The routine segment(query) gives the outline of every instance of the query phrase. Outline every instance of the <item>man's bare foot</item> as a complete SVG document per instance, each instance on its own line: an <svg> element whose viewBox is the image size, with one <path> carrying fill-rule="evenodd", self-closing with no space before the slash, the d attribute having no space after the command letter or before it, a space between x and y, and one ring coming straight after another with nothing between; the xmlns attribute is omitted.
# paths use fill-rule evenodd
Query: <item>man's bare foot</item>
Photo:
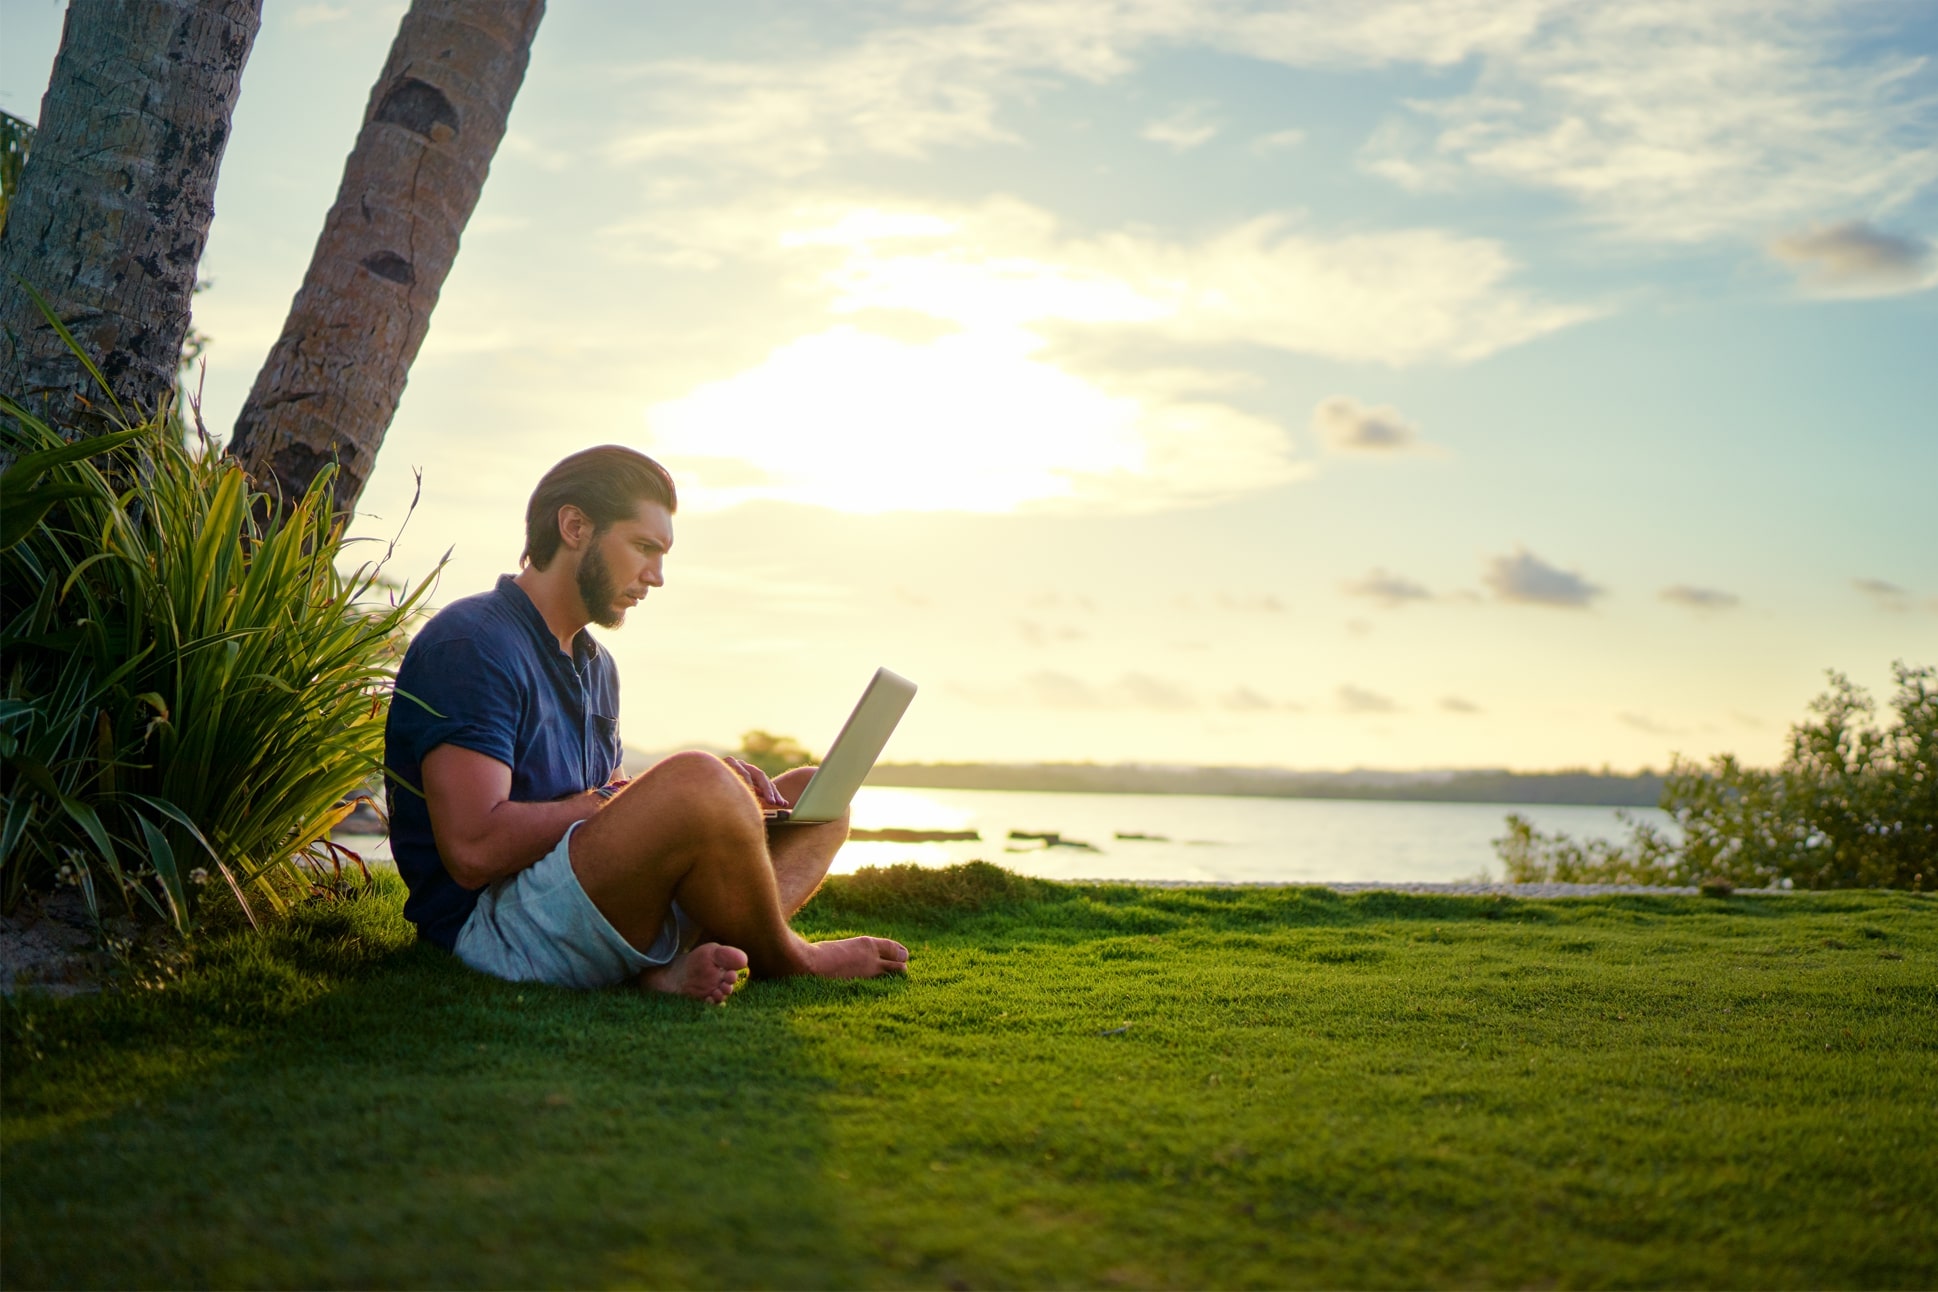
<svg viewBox="0 0 1938 1292"><path fill-rule="evenodd" d="M905 971L910 956L905 946L889 939L865 936L806 944L811 973L818 977L837 978L866 978Z"/></svg>
<svg viewBox="0 0 1938 1292"><path fill-rule="evenodd" d="M664 965L643 971L639 980L641 989L685 996L713 1004L723 1003L736 987L741 971L748 966L748 957L737 948L709 941L679 955Z"/></svg>

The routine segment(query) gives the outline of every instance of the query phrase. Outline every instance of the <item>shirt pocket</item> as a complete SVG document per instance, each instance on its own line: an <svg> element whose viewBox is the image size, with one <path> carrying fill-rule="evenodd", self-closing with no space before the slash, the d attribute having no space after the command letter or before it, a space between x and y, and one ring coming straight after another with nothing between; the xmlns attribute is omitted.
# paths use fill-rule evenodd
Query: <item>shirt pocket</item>
<svg viewBox="0 0 1938 1292"><path fill-rule="evenodd" d="M598 777L594 784L602 784L623 764L623 747L620 734L620 725L618 717L591 713L589 719L592 752L600 762L598 767L590 770Z"/></svg>

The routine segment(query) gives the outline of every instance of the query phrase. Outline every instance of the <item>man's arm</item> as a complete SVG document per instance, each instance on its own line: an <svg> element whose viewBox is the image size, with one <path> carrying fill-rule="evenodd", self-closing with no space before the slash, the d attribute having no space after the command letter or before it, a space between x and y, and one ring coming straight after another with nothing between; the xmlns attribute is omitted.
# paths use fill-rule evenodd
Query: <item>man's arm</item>
<svg viewBox="0 0 1938 1292"><path fill-rule="evenodd" d="M554 848L571 825L595 815L605 800L596 790L549 802L515 802L510 800L512 768L490 757L454 744L442 744L429 752L422 761L422 775L436 846L448 872L461 887L475 890L529 867Z"/></svg>

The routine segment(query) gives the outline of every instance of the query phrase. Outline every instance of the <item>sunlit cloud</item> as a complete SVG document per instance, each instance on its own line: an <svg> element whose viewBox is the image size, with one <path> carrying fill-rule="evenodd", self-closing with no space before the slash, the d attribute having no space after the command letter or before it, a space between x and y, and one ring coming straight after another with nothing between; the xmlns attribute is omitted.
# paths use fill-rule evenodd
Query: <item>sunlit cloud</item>
<svg viewBox="0 0 1938 1292"><path fill-rule="evenodd" d="M1590 218L1629 236L1677 243L1731 234L1756 234L1857 201L1882 210L1903 203L1938 179L1938 102L1929 91L1923 58L1868 42L1846 8L1807 0L1751 0L1685 5L1639 5L1609 1L1561 6L1494 47L1472 88L1448 98L1414 101L1369 141L1362 162L1375 173L1415 189L1450 188L1473 179L1502 180L1568 195Z"/></svg>
<svg viewBox="0 0 1938 1292"><path fill-rule="evenodd" d="M1848 221L1836 224L1816 226L1780 237L1771 242L1771 254L1797 271L1804 285L1818 294L1836 296L1873 296L1915 291L1931 285L1938 277L1933 270L1933 247L1923 239L1890 233L1862 221Z"/></svg>
<svg viewBox="0 0 1938 1292"><path fill-rule="evenodd" d="M958 212L848 210L826 226L794 229L782 239L790 247L832 246L843 253L826 277L837 293L835 310L896 309L931 314L970 326L1076 324L1123 327L1191 345L1254 345L1337 359L1390 364L1474 360L1594 316L1594 308L1543 302L1508 283L1517 266L1497 242L1427 228L1326 237L1299 231L1282 215L1253 218L1197 242L1180 242L1129 229L1086 236L1065 235L1049 213L1006 198Z"/></svg>
<svg viewBox="0 0 1938 1292"><path fill-rule="evenodd" d="M1062 624L1048 624L1026 618L1017 620L1017 630L1025 642L1034 647L1041 647L1084 640L1089 636L1086 632L1072 625Z"/></svg>
<svg viewBox="0 0 1938 1292"><path fill-rule="evenodd" d="M1197 708L1197 701L1185 687L1138 672L1126 676L1118 684L1118 689L1133 706L1172 712Z"/></svg>
<svg viewBox="0 0 1938 1292"><path fill-rule="evenodd" d="M992 688L957 683L949 688L980 703L1062 710L1147 710L1166 713L1183 713L1202 707L1188 687L1143 673L1130 672L1109 683L1096 683L1062 671L1042 670L1024 676L1016 685Z"/></svg>
<svg viewBox="0 0 1938 1292"><path fill-rule="evenodd" d="M1281 614L1286 610L1285 604L1279 597L1268 594L1258 595L1247 595L1222 592L1216 595L1216 605L1222 610L1243 613Z"/></svg>
<svg viewBox="0 0 1938 1292"><path fill-rule="evenodd" d="M1938 138L1925 60L1880 40L1848 8L1815 0L1720 0L1709 4L1637 5L1616 0L1313 2L1261 10L1234 0L1089 0L1049 7L1015 0L960 0L889 20L848 43L766 61L660 60L635 70L642 93L626 115L644 123L616 138L614 156L801 177L846 156L932 157L938 150L1021 146L1029 113L1049 86L1123 81L1164 51L1199 48L1296 68L1449 67L1473 59L1479 74L1449 96L1413 100L1367 143L1366 168L1416 189L1498 180L1566 194L1594 220L1633 236L1673 241L1767 231L1857 200L1878 211L1902 204L1938 177ZM1200 146L1214 127L1208 119L1162 117L1146 134L1174 147Z"/></svg>
<svg viewBox="0 0 1938 1292"><path fill-rule="evenodd" d="M1423 585L1377 567L1362 578L1345 583L1342 588L1348 595L1371 599L1389 607L1398 607L1412 602L1431 599L1432 592Z"/></svg>
<svg viewBox="0 0 1938 1292"><path fill-rule="evenodd" d="M658 60L633 68L627 80L640 87L628 116L644 123L617 136L609 150L618 160L681 160L797 178L851 154L925 158L943 149L1020 146L1026 121L1016 119L1055 83L1102 84L1126 78L1156 51L1195 46L1297 66L1374 66L1396 61L1446 67L1481 51L1513 48L1557 0L1532 0L1483 6L1464 0L1409 0L1383 5L1324 3L1264 14L1231 0L1075 0L1050 7L1024 0L962 0L922 8L919 21L889 21L847 43L763 61L693 58Z"/></svg>
<svg viewBox="0 0 1938 1292"><path fill-rule="evenodd" d="M1505 284L1513 265L1494 243L1425 229L1327 239L1296 232L1277 216L1254 220L1196 242L1167 241L1144 230L1069 236L1046 211L1006 198L968 208L882 207L826 202L691 221L722 255L760 257L817 276L831 315L855 320L783 343L756 365L652 406L647 415L652 446L695 480L694 505L712 508L763 497L864 511L953 509L996 513L1030 505L1135 510L1215 501L1288 483L1310 472L1293 454L1284 428L1223 400L1230 378L1186 366L1082 372L1051 356L1050 337L1075 330L1210 347L1240 343L1385 364L1471 360L1586 316L1587 309L1537 302ZM1365 410L1350 443L1410 444L1410 429L1390 410ZM885 318L932 318L952 328L919 340L876 330Z"/></svg>
<svg viewBox="0 0 1938 1292"><path fill-rule="evenodd" d="M1163 117L1147 123L1141 132L1143 138L1181 152L1197 148L1210 141L1219 133L1220 127L1204 104L1185 105Z"/></svg>
<svg viewBox="0 0 1938 1292"><path fill-rule="evenodd" d="M1257 152L1268 153L1295 148L1304 143L1307 137L1307 132L1299 128L1288 128L1260 135L1251 141L1251 147Z"/></svg>
<svg viewBox="0 0 1938 1292"><path fill-rule="evenodd" d="M1913 596L1909 590L1897 584L1878 578L1866 577L1854 579L1851 586L1867 597L1875 607L1894 613L1901 613L1911 609ZM1938 598L1933 598L1926 603L1928 608L1938 609Z"/></svg>
<svg viewBox="0 0 1938 1292"><path fill-rule="evenodd" d="M1624 711L1617 715L1617 721L1623 725L1650 735L1669 736L1686 734L1686 728L1661 722L1644 713Z"/></svg>
<svg viewBox="0 0 1938 1292"><path fill-rule="evenodd" d="M1241 685L1220 697L1219 703L1222 708L1232 712L1251 713L1269 711L1277 707L1274 702L1251 687Z"/></svg>
<svg viewBox="0 0 1938 1292"><path fill-rule="evenodd" d="M1660 597L1663 601L1701 611L1729 610L1741 604L1741 598L1737 595L1723 590L1687 585L1675 585L1661 590Z"/></svg>
<svg viewBox="0 0 1938 1292"><path fill-rule="evenodd" d="M1028 333L994 330L957 333L915 345L841 326L781 346L754 368L648 409L648 449L683 477L683 497L704 510L759 499L799 502L853 512L950 510L1003 513L1027 505L1136 510L1208 501L1299 478L1304 468L1290 458L1281 428L1223 404L1147 401L1108 390L1040 358L1042 342Z"/></svg>
<svg viewBox="0 0 1938 1292"><path fill-rule="evenodd" d="M1552 565L1522 547L1512 555L1493 558L1484 573L1483 581L1500 600L1517 603L1573 608L1584 608L1605 591L1577 572L1564 570Z"/></svg>
<svg viewBox="0 0 1938 1292"><path fill-rule="evenodd" d="M1335 695L1341 709L1350 714L1376 714L1397 712L1400 706L1391 697L1354 685L1346 684L1337 688Z"/></svg>
<svg viewBox="0 0 1938 1292"><path fill-rule="evenodd" d="M1312 432L1321 445L1331 452L1372 456L1393 455L1422 451L1425 447L1416 428L1391 406L1366 406L1347 396L1333 396L1321 401L1315 408L1311 420Z"/></svg>

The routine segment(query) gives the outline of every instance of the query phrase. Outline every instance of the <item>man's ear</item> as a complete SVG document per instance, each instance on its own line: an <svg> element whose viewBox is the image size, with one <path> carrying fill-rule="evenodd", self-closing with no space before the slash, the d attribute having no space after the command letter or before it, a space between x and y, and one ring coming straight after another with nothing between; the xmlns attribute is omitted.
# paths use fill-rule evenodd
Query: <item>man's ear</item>
<svg viewBox="0 0 1938 1292"><path fill-rule="evenodd" d="M570 550L579 551L586 546L596 529L588 516L576 505L567 503L561 506L556 514L562 545Z"/></svg>

